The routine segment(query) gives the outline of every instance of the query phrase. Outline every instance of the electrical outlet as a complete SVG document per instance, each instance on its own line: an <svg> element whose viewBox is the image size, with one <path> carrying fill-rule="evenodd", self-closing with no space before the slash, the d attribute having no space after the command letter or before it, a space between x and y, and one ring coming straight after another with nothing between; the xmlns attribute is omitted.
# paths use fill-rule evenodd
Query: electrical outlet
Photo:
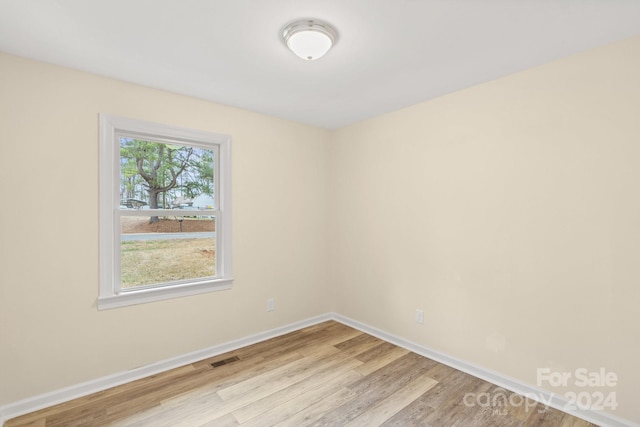
<svg viewBox="0 0 640 427"><path fill-rule="evenodd" d="M415 319L416 323L420 324L424 324L424 311L419 309L416 309L415 315Z"/></svg>
<svg viewBox="0 0 640 427"><path fill-rule="evenodd" d="M273 298L268 298L266 304L266 309L268 312L276 310L275 309L275 299Z"/></svg>

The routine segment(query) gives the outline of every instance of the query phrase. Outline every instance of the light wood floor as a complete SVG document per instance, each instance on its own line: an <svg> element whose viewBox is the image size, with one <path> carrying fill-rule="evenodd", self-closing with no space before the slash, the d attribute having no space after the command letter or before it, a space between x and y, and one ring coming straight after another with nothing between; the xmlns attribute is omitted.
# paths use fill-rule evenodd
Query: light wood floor
<svg viewBox="0 0 640 427"><path fill-rule="evenodd" d="M552 409L545 410L541 405L527 407L522 399L491 384L336 322L330 321L215 357L10 420L4 427L27 426L216 426L367 426L465 426L540 426L585 427L594 425ZM497 396L496 406L464 405L467 393L467 403L477 403L473 396ZM498 406L502 392L513 405Z"/></svg>

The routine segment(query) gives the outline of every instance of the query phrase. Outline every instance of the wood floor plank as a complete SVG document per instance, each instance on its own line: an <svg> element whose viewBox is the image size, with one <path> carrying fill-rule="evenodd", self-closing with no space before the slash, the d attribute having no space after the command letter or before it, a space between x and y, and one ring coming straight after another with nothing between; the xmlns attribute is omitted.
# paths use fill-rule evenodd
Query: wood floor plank
<svg viewBox="0 0 640 427"><path fill-rule="evenodd" d="M360 335L347 340L337 344L333 346L344 354L348 356L357 357L362 354L366 352L379 345L382 341L377 338L371 336L366 334L360 334Z"/></svg>
<svg viewBox="0 0 640 427"><path fill-rule="evenodd" d="M503 390L505 399L511 403L505 406L470 405L464 401L466 394L501 393L499 387L334 321L328 321L187 365L6 421L5 427L132 427L187 427L210 426L220 427L317 426L345 426L504 427L594 427L594 425L551 408L546 409L540 404L531 405L513 404L519 396Z"/></svg>
<svg viewBox="0 0 640 427"><path fill-rule="evenodd" d="M287 386L289 377L305 372L312 367L317 359L314 357L303 357L292 362L269 371L224 388L218 391L218 395L226 401L246 395L249 393L257 394L259 392L266 394L270 394L270 392L276 391ZM330 348L329 351L334 351Z"/></svg>
<svg viewBox="0 0 640 427"><path fill-rule="evenodd" d="M233 386L221 389L216 393L223 399L219 404L207 411L207 417L216 418L228 413L232 413L274 394L300 381L313 375L324 366L317 363L323 360L322 355L328 360L334 360L331 356L336 354L337 350L332 347L326 347L324 352L292 361L292 362L250 379L241 382Z"/></svg>
<svg viewBox="0 0 640 427"><path fill-rule="evenodd" d="M418 426L431 427L424 420L429 413L433 412L433 408L423 399L418 398L410 404L381 424L381 426L388 427L395 427Z"/></svg>
<svg viewBox="0 0 640 427"><path fill-rule="evenodd" d="M348 370L345 372L339 371L333 378L329 378L323 383L315 387L301 393L287 401L277 406L272 406L268 410L256 415L241 424L242 427L261 427L277 425L286 421L290 425L300 425L298 420L310 421L315 413L320 417L324 411L322 408L333 404L330 399L342 396L342 391L346 390L344 385L361 377L361 375L352 370ZM235 417L239 420L253 414L240 414Z"/></svg>
<svg viewBox="0 0 640 427"><path fill-rule="evenodd" d="M403 387L408 383L425 372L435 363L414 353L409 353L396 361L380 369L347 387L357 394L355 398L326 414L313 425L317 427L324 426L343 426Z"/></svg>
<svg viewBox="0 0 640 427"><path fill-rule="evenodd" d="M247 359L241 358L235 362L214 368L210 366L201 370L201 378L202 382L201 386L209 390L211 389L220 390L250 379L256 376L262 375L305 357L294 351L284 353L272 354L267 357L251 357Z"/></svg>
<svg viewBox="0 0 640 427"><path fill-rule="evenodd" d="M325 398L310 405L303 410L298 412L293 416L283 421L274 424L274 426L283 427L288 427L295 426L304 427L313 425L328 412L355 398L357 394L348 388L340 387L338 390L325 397Z"/></svg>
<svg viewBox="0 0 640 427"><path fill-rule="evenodd" d="M411 352L410 352L403 356L364 377L360 380L350 386L350 388L358 392L370 392L375 389L384 389L389 392L401 385L403 380L408 381L414 377L420 375L437 363Z"/></svg>
<svg viewBox="0 0 640 427"><path fill-rule="evenodd" d="M507 406L506 411L511 417L519 421L523 424L529 417L533 411L544 410L544 405L532 400L516 394L512 392L507 392L508 400L511 403Z"/></svg>
<svg viewBox="0 0 640 427"><path fill-rule="evenodd" d="M292 385L241 408L232 413L241 424L264 413L275 407L279 407L285 403L291 405L292 400L304 395L310 391L315 391L322 388L326 384L344 386L342 385L358 379L362 377L353 370L363 363L354 359L343 359L333 358L333 361L327 365L323 364L317 366L314 372L299 381L292 384ZM352 372L357 375L349 375ZM349 380L345 383L345 378Z"/></svg>
<svg viewBox="0 0 640 427"><path fill-rule="evenodd" d="M378 404L372 407L345 425L345 427L361 427L378 426L382 424L394 415L399 412L412 402L437 384L437 382L424 373L407 384L395 393L389 396Z"/></svg>
<svg viewBox="0 0 640 427"><path fill-rule="evenodd" d="M436 406L424 419L425 422L432 425L444 425L453 426L460 421L464 420L466 423L476 412L482 412L484 408L480 406L469 406L465 404L464 398L467 392L477 395L481 393L488 392L492 385L479 379L470 380L468 389L453 387L447 395L448 399Z"/></svg>
<svg viewBox="0 0 640 427"><path fill-rule="evenodd" d="M273 370L268 373L254 377L232 386L219 390L218 394L225 400L228 400L242 396L262 394L269 395L277 392L324 370L329 369L338 364L344 363L348 357L333 347L326 347L321 351L317 351L294 362Z"/></svg>
<svg viewBox="0 0 640 427"><path fill-rule="evenodd" d="M449 414L455 406L463 404L464 394L474 389L479 384L483 384L482 380L467 375L460 371L439 364L427 370L426 374L433 378L438 380L438 384L384 423L384 427L402 427L408 425L424 425L428 426L443 416L439 414ZM448 425L444 422L436 425Z"/></svg>
<svg viewBox="0 0 640 427"><path fill-rule="evenodd" d="M409 353L409 350L399 347L394 346L391 350L380 354L379 357L368 360L356 369L360 373L364 375L368 375L385 366L395 361L401 357Z"/></svg>
<svg viewBox="0 0 640 427"><path fill-rule="evenodd" d="M25 423L20 425L23 427L44 427L45 425L45 420L44 418L40 418L33 421L25 421ZM7 425L6 422L5 425Z"/></svg>
<svg viewBox="0 0 640 427"><path fill-rule="evenodd" d="M105 418L106 422L122 426L133 425L147 425L151 426L168 425L176 426L186 421L190 421L192 425L196 425L199 421L208 419L206 415L211 409L217 407L222 401L215 391L202 392L202 391L188 396L180 396L162 401L160 404L141 412L133 411L129 411L126 415L122 413L117 414L111 413Z"/></svg>
<svg viewBox="0 0 640 427"><path fill-rule="evenodd" d="M384 355L391 351L398 348L398 347L393 344L384 341L380 341L378 345L356 356L356 358L364 363L374 360L379 359Z"/></svg>
<svg viewBox="0 0 640 427"><path fill-rule="evenodd" d="M214 420L208 421L201 424L193 424L185 427L235 427L239 425L235 419L232 415L229 414L222 417L218 418Z"/></svg>

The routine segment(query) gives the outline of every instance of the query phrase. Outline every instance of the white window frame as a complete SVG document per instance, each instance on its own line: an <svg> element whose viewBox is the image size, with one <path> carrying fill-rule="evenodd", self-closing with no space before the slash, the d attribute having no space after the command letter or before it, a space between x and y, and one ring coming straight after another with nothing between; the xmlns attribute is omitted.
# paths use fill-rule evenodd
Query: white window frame
<svg viewBox="0 0 640 427"><path fill-rule="evenodd" d="M99 310L114 308L221 290L230 289L233 283L231 257L231 138L226 135L171 126L104 114L99 114L100 160L100 268L99 291L97 306ZM203 210L180 210L181 215L190 216L212 215L216 217L216 277L200 278L150 287L120 289L120 170L120 136L134 136L156 142L179 143L215 150L217 154L214 208ZM169 209L156 209L133 212L128 211L127 215L175 215L177 211Z"/></svg>

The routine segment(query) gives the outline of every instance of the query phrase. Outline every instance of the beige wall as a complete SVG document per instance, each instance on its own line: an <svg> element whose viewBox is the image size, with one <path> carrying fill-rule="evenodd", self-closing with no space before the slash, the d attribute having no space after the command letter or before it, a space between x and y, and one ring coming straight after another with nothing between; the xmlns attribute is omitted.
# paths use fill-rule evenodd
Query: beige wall
<svg viewBox="0 0 640 427"><path fill-rule="evenodd" d="M640 107L640 38L634 38L462 91L336 131L330 144L329 165L331 215L330 273L337 312L447 354L535 385L537 367L572 372L581 367L594 371L601 367L618 374L617 396L620 406L613 414L640 422L640 408L637 404L640 382ZM414 322L415 309L425 310L425 325ZM577 392L594 390L574 387Z"/></svg>
<svg viewBox="0 0 640 427"><path fill-rule="evenodd" d="M3 192L0 210L0 405L205 348L304 319L329 311L325 272L326 142L328 131L79 72L0 54L0 181ZM225 291L105 311L97 311L98 264L98 112L232 135L233 171L234 289ZM268 297L276 297L276 311L267 314L264 303Z"/></svg>

